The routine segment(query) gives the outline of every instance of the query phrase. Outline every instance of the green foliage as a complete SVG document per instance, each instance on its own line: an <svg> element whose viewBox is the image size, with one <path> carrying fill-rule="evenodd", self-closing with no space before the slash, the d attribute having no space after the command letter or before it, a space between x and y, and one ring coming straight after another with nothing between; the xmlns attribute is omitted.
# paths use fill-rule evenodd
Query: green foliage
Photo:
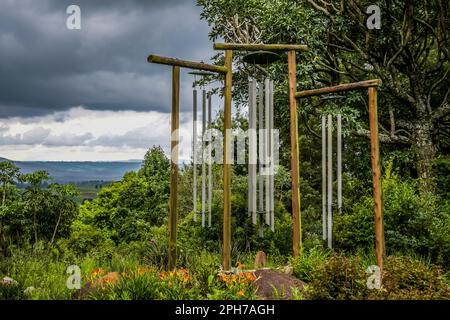
<svg viewBox="0 0 450 320"><path fill-rule="evenodd" d="M101 230L117 243L123 242L148 240L152 226L159 226L166 222L168 206L169 161L160 147L155 147L147 152L142 168L137 173L131 172L125 174L122 180L104 188L98 193L98 197L91 202L85 202L80 208L80 214L74 225L75 231L83 225L90 225Z"/></svg>
<svg viewBox="0 0 450 320"><path fill-rule="evenodd" d="M330 251L325 251L319 247L315 247L307 251L302 253L301 257L293 258L291 259L290 263L293 269L293 275L299 279L307 282L311 281L314 277L314 273L317 268L326 261L330 254Z"/></svg>
<svg viewBox="0 0 450 320"><path fill-rule="evenodd" d="M313 276L305 291L305 298L310 299L341 300L390 299L450 299L450 288L444 278L442 271L436 267L409 256L390 256L385 259L381 289L369 289L367 283L369 274L365 273L369 263L358 257L349 257L335 254L314 268Z"/></svg>
<svg viewBox="0 0 450 320"><path fill-rule="evenodd" d="M441 197L442 197L444 201L450 202L450 156L441 156L435 160L434 165L435 176L436 182L436 189Z"/></svg>
<svg viewBox="0 0 450 320"><path fill-rule="evenodd" d="M355 300L367 298L368 293L368 289L366 285L367 276L365 270L365 268L361 267L361 263L358 257L349 258L339 255L333 255L323 263L315 267L311 281L306 288L306 297L309 299L332 300Z"/></svg>
<svg viewBox="0 0 450 320"><path fill-rule="evenodd" d="M383 189L383 208L386 248L389 253L401 252L405 253L412 252L430 258L433 262L447 266L450 260L450 252L449 248L450 238L450 229L449 214L445 211L445 207L438 203L437 198L431 194L421 195L418 189L418 181L410 179L402 179L389 166L382 183ZM354 250L358 248L373 248L374 239L373 198L369 195L361 198L359 202L355 203L352 209L344 214L335 216L335 230L336 247L347 250Z"/></svg>
<svg viewBox="0 0 450 320"><path fill-rule="evenodd" d="M383 290L375 290L371 292L371 298L396 300L403 299L413 300L420 299L450 299L450 287L445 281L442 270L409 256L389 256L385 262L385 267L386 271L383 277Z"/></svg>

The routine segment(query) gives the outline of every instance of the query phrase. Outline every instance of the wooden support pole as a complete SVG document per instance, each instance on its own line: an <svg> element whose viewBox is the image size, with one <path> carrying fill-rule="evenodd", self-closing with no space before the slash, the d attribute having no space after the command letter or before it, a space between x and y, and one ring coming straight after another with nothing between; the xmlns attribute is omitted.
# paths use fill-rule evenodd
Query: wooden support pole
<svg viewBox="0 0 450 320"><path fill-rule="evenodd" d="M171 124L171 160L170 183L169 217L168 222L169 223L168 230L169 235L168 248L168 267L170 271L176 268L176 260L177 222L177 217L178 173L178 156L179 130L179 110L180 76L180 69L177 65L173 67L172 82L172 101Z"/></svg>
<svg viewBox="0 0 450 320"><path fill-rule="evenodd" d="M208 64L191 61L186 60L182 60L174 58L166 57L155 55L149 55L147 59L149 63L165 64L166 65L177 66L192 69L208 71L217 73L226 74L227 72L227 68L223 66L210 65Z"/></svg>
<svg viewBox="0 0 450 320"><path fill-rule="evenodd" d="M292 207L293 229L293 256L296 257L300 256L302 243L301 236L300 188L299 183L299 157L298 134L298 118L295 95L296 89L296 51L292 50L288 52L288 68L289 90L290 114L290 125L291 147L291 175L292 197Z"/></svg>
<svg viewBox="0 0 450 320"><path fill-rule="evenodd" d="M276 51L280 52L285 51L302 51L304 52L309 50L307 45L283 44L253 44L231 43L214 43L214 50L225 50L248 51L262 51L260 50L269 51Z"/></svg>
<svg viewBox="0 0 450 320"><path fill-rule="evenodd" d="M377 108L378 110L377 101L377 89L373 87L368 88L369 102L369 115L371 138L371 158L373 182L374 208L375 230L375 242L377 263L381 272L383 268L384 242L384 237L382 209L382 203L381 176L379 152L378 123Z"/></svg>
<svg viewBox="0 0 450 320"><path fill-rule="evenodd" d="M227 71L225 78L224 109L224 150L223 181L224 204L223 223L223 270L227 271L231 270L231 171L230 173L231 167L230 151L231 145L231 116L232 94L232 50L225 50L225 67Z"/></svg>
<svg viewBox="0 0 450 320"><path fill-rule="evenodd" d="M382 82L378 79L374 79L372 80L368 80L359 82L337 85L338 86L327 87L316 89L301 91L295 93L296 98L303 98L311 96L315 96L330 93L334 93L348 91L358 89L362 89L379 86Z"/></svg>

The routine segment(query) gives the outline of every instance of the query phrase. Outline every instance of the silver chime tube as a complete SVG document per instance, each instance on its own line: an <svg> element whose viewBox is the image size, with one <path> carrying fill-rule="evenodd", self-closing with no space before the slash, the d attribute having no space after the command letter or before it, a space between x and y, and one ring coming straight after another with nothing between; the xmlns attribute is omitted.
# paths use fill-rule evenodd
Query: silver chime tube
<svg viewBox="0 0 450 320"><path fill-rule="evenodd" d="M270 181L270 189L269 193L270 199L270 221L271 231L274 232L275 223L274 222L274 176L275 172L274 151L274 132L273 134L274 126L274 86L273 81L269 81L269 91L270 95L269 100L269 113L270 117L269 128L270 144L269 142L270 148L269 146L270 156L270 173L269 177Z"/></svg>
<svg viewBox="0 0 450 320"><path fill-rule="evenodd" d="M326 170L327 172L326 157L327 157L326 150L327 150L326 145L326 116L322 116L322 230L323 240L327 240L327 182L327 177Z"/></svg>
<svg viewBox="0 0 450 320"><path fill-rule="evenodd" d="M208 95L208 142L209 140L208 149L208 210L208 227L211 227L212 221L212 214L211 210L212 206L212 145L211 141L212 137L211 131L212 119L212 95L210 92Z"/></svg>
<svg viewBox="0 0 450 320"><path fill-rule="evenodd" d="M265 101L264 105L265 113L265 136L264 153L265 175L265 223L270 226L270 174L269 169L270 163L269 159L270 141L269 137L270 137L269 133L270 127L270 106L269 108L270 100L270 86L268 77L264 81L264 90L265 94L264 95Z"/></svg>
<svg viewBox="0 0 450 320"><path fill-rule="evenodd" d="M205 148L205 141L204 137L206 124L206 91L204 88L202 91L202 145L201 149L202 153L202 183L201 206L201 215L202 220L201 222L203 228L205 225L205 213L206 191L206 167L204 154Z"/></svg>
<svg viewBox="0 0 450 320"><path fill-rule="evenodd" d="M332 177L332 122L332 115L328 115L328 128L327 147L328 169L327 175L328 181L328 238L328 247L332 249Z"/></svg>
<svg viewBox="0 0 450 320"><path fill-rule="evenodd" d="M193 209L194 217L193 215L194 222L197 222L197 91L194 87L193 92L193 135L192 139L193 145Z"/></svg>
<svg viewBox="0 0 450 320"><path fill-rule="evenodd" d="M249 214L251 215L253 224L257 224L257 144L256 123L257 117L256 102L256 81L252 78L249 83L249 102L248 106L249 108L249 196L248 194L249 202Z"/></svg>
<svg viewBox="0 0 450 320"><path fill-rule="evenodd" d="M261 81L258 86L258 122L259 134L258 149L259 171L259 208L258 208L260 219L259 229L259 233L260 237L263 237L263 225L262 216L264 212L264 176L262 175L263 171L264 147L264 142L265 140L263 127L264 125L264 99L263 84Z"/></svg>
<svg viewBox="0 0 450 320"><path fill-rule="evenodd" d="M342 125L341 114L338 114L337 117L337 199L338 213L341 214L342 212Z"/></svg>

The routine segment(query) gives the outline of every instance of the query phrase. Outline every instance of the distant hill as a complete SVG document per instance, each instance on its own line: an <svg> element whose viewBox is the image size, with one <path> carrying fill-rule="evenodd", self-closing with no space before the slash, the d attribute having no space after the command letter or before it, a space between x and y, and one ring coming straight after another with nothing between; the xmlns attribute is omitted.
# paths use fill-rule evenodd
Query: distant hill
<svg viewBox="0 0 450 320"><path fill-rule="evenodd" d="M77 183L88 181L119 181L127 171L137 171L141 166L142 160L114 161L45 161L12 161L19 167L22 173L30 173L39 170L44 170L48 172L53 179L53 182L64 183L72 182ZM1 158L0 156L0 161L6 161L9 159Z"/></svg>

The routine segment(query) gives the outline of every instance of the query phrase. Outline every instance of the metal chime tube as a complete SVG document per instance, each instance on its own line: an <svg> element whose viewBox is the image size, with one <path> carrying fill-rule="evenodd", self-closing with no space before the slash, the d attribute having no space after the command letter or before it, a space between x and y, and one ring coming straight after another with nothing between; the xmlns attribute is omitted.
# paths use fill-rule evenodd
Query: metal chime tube
<svg viewBox="0 0 450 320"><path fill-rule="evenodd" d="M261 81L258 86L258 117L259 117L258 121L259 131L258 151L259 169L259 207L258 209L260 217L259 234L260 237L263 237L263 225L262 216L264 212L264 179L263 181L264 176L262 175L263 171L263 165L262 163L264 155L264 133L263 129L264 119L264 103L263 98L264 94L263 89L263 84Z"/></svg>
<svg viewBox="0 0 450 320"><path fill-rule="evenodd" d="M193 92L193 204L194 222L197 222L197 91L194 87Z"/></svg>
<svg viewBox="0 0 450 320"><path fill-rule="evenodd" d="M270 199L270 221L271 231L274 232L274 228L275 224L274 219L274 179L275 169L274 147L275 149L274 140L274 135L273 131L274 127L274 90L273 81L269 81L269 91L270 95L269 100L269 113L270 117L269 128L270 137L269 141L270 141L269 145L270 155L270 173L269 177L270 181L270 189L269 193Z"/></svg>
<svg viewBox="0 0 450 320"><path fill-rule="evenodd" d="M256 123L257 118L256 101L256 81L252 78L249 83L249 105L248 103L249 111L249 197L249 214L251 215L253 224L257 223L257 157L257 146Z"/></svg>
<svg viewBox="0 0 450 320"><path fill-rule="evenodd" d="M322 230L323 240L327 240L327 193L326 195L327 189L327 177L326 170L327 172L326 161L326 133L326 116L322 116Z"/></svg>
<svg viewBox="0 0 450 320"><path fill-rule="evenodd" d="M341 114L338 114L337 117L337 199L338 213L341 214L342 212L342 125Z"/></svg>
<svg viewBox="0 0 450 320"><path fill-rule="evenodd" d="M202 153L202 183L201 206L201 217L202 221L201 222L203 228L205 225L205 211L206 189L206 167L204 154L205 146L205 142L204 138L206 122L206 91L204 88L202 91L202 145L201 149Z"/></svg>
<svg viewBox="0 0 450 320"><path fill-rule="evenodd" d="M269 167L270 163L269 158L270 141L269 137L270 123L270 110L269 106L270 100L270 89L269 80L267 77L264 81L264 98L265 104L264 102L265 116L265 136L264 151L265 177L265 223L270 226L270 182Z"/></svg>
<svg viewBox="0 0 450 320"><path fill-rule="evenodd" d="M332 249L332 115L328 115L328 125L327 150L328 166L328 170L327 174L328 178L328 238L328 247Z"/></svg>
<svg viewBox="0 0 450 320"><path fill-rule="evenodd" d="M212 137L211 131L212 119L212 95L210 92L208 95L208 130L209 128L208 135L208 139L209 143L208 148L208 227L211 227L212 221L212 214L211 210L212 204L212 145L211 141Z"/></svg>

